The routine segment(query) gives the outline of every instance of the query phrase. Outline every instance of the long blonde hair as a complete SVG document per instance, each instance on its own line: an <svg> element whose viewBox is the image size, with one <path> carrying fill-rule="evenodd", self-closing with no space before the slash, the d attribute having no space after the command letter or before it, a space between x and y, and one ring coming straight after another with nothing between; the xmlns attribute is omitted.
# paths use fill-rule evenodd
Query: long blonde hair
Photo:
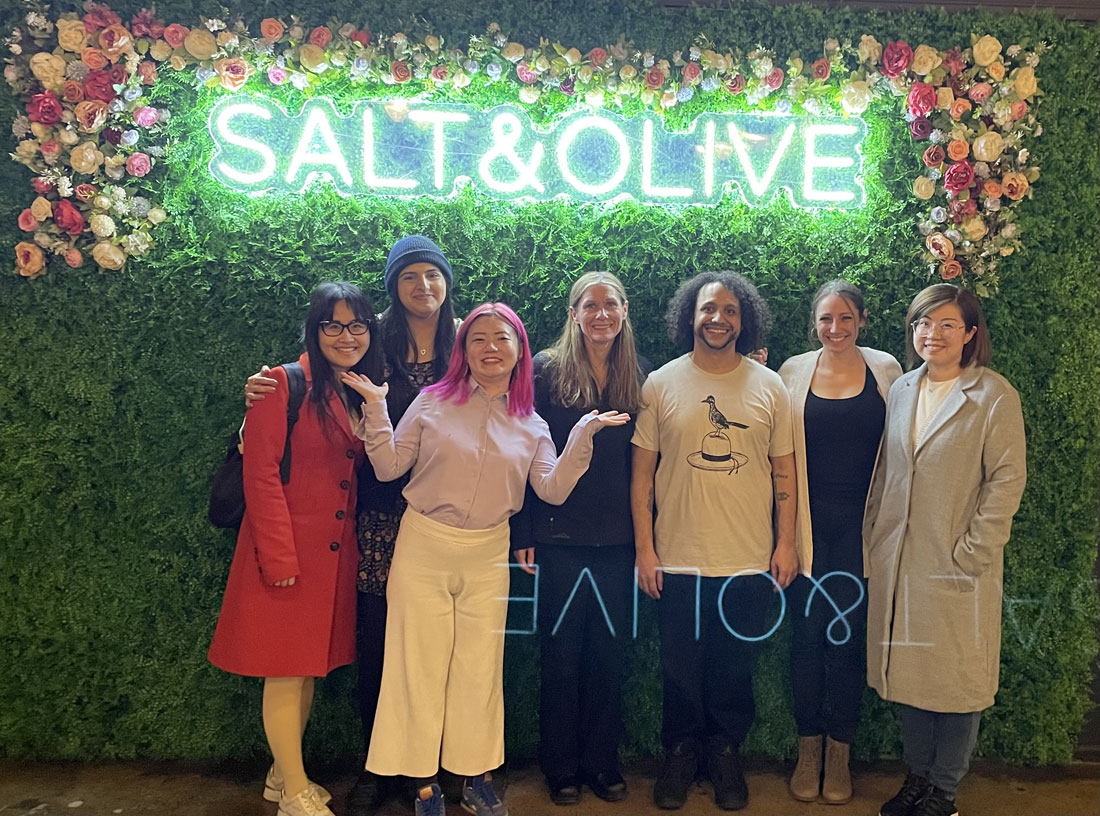
<svg viewBox="0 0 1100 816"><path fill-rule="evenodd" d="M568 313L560 337L547 352L552 365L551 392L556 402L566 407L592 408L600 404L600 393L585 349L584 338L578 323ZM639 368L633 330L627 313L623 317L621 329L614 341L608 359L608 376L603 396L606 403L619 411L634 412L638 408L643 375ZM628 302L622 282L613 274L606 271L593 271L582 274L572 286L569 293L569 308L576 311L586 290L595 285L609 285L622 305Z"/></svg>

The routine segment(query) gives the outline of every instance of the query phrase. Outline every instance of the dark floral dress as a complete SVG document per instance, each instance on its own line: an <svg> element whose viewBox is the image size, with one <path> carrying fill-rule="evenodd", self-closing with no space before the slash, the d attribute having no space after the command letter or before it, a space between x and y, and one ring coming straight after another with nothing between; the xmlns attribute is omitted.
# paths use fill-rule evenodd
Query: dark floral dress
<svg viewBox="0 0 1100 816"><path fill-rule="evenodd" d="M408 481L407 475L393 482L380 483L383 487L368 492L361 498L357 520L357 533L360 556L357 580L357 591L385 597L387 581L401 518L407 504L400 492ZM434 382L433 361L410 364L411 380L418 390ZM390 373L387 366L386 376L388 380Z"/></svg>

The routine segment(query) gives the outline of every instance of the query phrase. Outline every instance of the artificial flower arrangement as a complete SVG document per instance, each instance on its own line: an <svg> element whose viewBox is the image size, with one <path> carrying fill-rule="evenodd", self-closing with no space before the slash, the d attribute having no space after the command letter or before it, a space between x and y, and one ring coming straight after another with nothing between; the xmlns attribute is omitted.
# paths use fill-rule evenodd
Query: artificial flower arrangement
<svg viewBox="0 0 1100 816"><path fill-rule="evenodd" d="M199 25L168 24L144 8L126 24L107 5L85 0L83 15L65 14L53 21L37 6L7 40L6 79L26 108L11 126L18 143L12 157L32 169L35 199L19 216L19 227L30 235L16 246L16 273L31 278L46 273L46 253L60 255L71 268L84 265L88 254L99 267L114 271L153 248L152 230L168 216L153 200L145 181L166 153L164 127L172 111L149 104L147 91L162 71L190 72L196 85L233 91L288 83L300 91L320 89L337 78L373 87L407 85L426 95L498 84L504 96L528 105L572 97L573 104L622 108L627 99L661 112L705 94L742 98L746 109L826 115L859 115L876 103L903 111L915 146L912 194L929 206L918 223L930 274L959 281L984 296L997 290L997 262L1022 246L1014 210L1040 175L1029 162L1029 140L1042 134L1034 110L1041 97L1034 70L1048 45L1004 47L993 35L973 36L970 46L941 50L862 35L858 41L826 39L820 56L808 63L796 52L783 62L761 45L747 52L720 51L702 35L685 51L662 58L624 42L583 52L544 40L534 47L511 41L494 23L485 34L471 37L467 49L446 48L440 36L375 35L367 28L336 21L309 28L296 17L262 20L256 37L242 23L203 18Z"/></svg>

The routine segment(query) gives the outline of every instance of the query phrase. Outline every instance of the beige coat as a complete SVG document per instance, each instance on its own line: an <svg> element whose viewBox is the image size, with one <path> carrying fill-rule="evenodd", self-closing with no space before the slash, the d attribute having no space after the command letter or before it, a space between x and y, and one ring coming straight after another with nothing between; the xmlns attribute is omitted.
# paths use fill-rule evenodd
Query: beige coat
<svg viewBox="0 0 1100 816"><path fill-rule="evenodd" d="M811 575L813 550L806 457L806 443L804 413L807 396L822 350L818 349L790 358L781 366L779 373L791 397L793 430L796 464L797 511L795 539L802 575ZM858 350L875 378L879 393L885 402L891 385L902 373L900 365L891 354L859 346Z"/></svg>
<svg viewBox="0 0 1100 816"><path fill-rule="evenodd" d="M913 427L919 387L926 365L899 378L889 392L883 445L876 466L864 521L864 558L868 576L868 683L884 699L935 712L958 713L979 711L993 705L999 677L1004 550L1026 481L1024 424L1018 394L1002 376L984 367L965 368L914 452Z"/></svg>

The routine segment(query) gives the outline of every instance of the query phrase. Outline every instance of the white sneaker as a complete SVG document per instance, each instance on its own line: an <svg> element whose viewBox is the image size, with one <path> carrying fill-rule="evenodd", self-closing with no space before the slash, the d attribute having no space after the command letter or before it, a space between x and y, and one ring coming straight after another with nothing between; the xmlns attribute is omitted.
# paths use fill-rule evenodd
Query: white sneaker
<svg viewBox="0 0 1100 816"><path fill-rule="evenodd" d="M284 786L283 776L277 774L274 762L270 767L265 779L265 785L262 798L270 802L280 802ZM308 784L316 791L322 804L326 804L332 800L331 794L321 786L311 781Z"/></svg>
<svg viewBox="0 0 1100 816"><path fill-rule="evenodd" d="M291 798L280 797L277 816L336 816L321 800L314 786L308 784L307 787Z"/></svg>

